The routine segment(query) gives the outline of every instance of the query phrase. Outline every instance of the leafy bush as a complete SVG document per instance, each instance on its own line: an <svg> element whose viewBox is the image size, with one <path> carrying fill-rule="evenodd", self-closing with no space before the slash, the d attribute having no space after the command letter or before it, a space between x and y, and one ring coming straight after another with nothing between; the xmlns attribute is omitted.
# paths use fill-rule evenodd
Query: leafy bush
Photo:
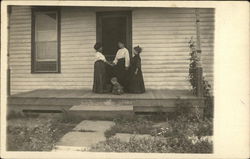
<svg viewBox="0 0 250 159"><path fill-rule="evenodd" d="M120 141L120 139L116 138L112 138L114 137L110 138L105 141L100 142L97 144L91 147L90 151L97 152L129 152L128 150L127 143L125 142Z"/></svg>
<svg viewBox="0 0 250 159"><path fill-rule="evenodd" d="M150 134L153 129L152 124L153 126L153 122L142 117L135 117L130 119L124 118L119 118L114 120L115 124L112 128L106 131L105 132L105 137L108 138L116 134L117 133L122 133L139 134Z"/></svg>
<svg viewBox="0 0 250 159"><path fill-rule="evenodd" d="M213 134L213 122L211 118L205 118L205 119L201 121L197 124L198 126L194 133L195 135L200 137L201 136L212 136Z"/></svg>
<svg viewBox="0 0 250 159"><path fill-rule="evenodd" d="M23 120L23 122L26 122L39 123L34 125L33 126L20 124L14 125L9 124L7 127L7 150L12 151L51 151L54 145L64 134L72 129L75 125L75 124L66 123L62 123L60 119L50 118L52 119L41 118L37 117L39 118L29 118L15 119L18 120Z"/></svg>
<svg viewBox="0 0 250 159"><path fill-rule="evenodd" d="M212 118L202 118L200 111L193 110L188 106L183 103L179 103L179 107L177 110L175 118L170 119L164 122L164 127L153 127L153 122L144 118L136 118L131 120L123 119L119 119L115 120L116 125L109 130L105 132L106 137L109 137L106 141L98 143L98 144L92 147L91 151L110 152L147 152L170 153L212 153L212 142L205 138L212 136L213 132L213 125ZM135 138L131 138L129 142L123 142L116 138L111 137L116 133L147 134L151 134L153 138L147 138L141 139ZM185 105L184 109L181 108Z"/></svg>
<svg viewBox="0 0 250 159"><path fill-rule="evenodd" d="M209 136L213 135L213 124L211 120L207 119L198 121L199 122L187 122L187 119L184 117L182 116L175 120L171 120L167 122L168 124L164 127L158 128L153 131L152 131L151 135L155 136L172 137L178 137L197 136L199 137L204 136Z"/></svg>
<svg viewBox="0 0 250 159"><path fill-rule="evenodd" d="M198 53L196 48L195 43L193 40L193 38L191 38L190 42L189 40L190 56L189 73L189 80L192 87L192 90L195 95L197 95L197 86L198 82L196 78L197 74L196 69L197 71L197 64L200 59L199 59L197 55ZM213 118L214 108L213 98L211 94L211 86L207 80L206 80L204 76L202 78L203 92L203 96L205 99L205 103L204 116L208 118Z"/></svg>
<svg viewBox="0 0 250 159"><path fill-rule="evenodd" d="M52 124L49 120L43 125L41 125L33 127L16 127L8 126L7 130L8 132L8 149L13 151L17 150L22 151L28 151L26 150L32 151L51 150L53 146L54 145L49 143L53 143L54 138L53 137L56 130L51 128Z"/></svg>
<svg viewBox="0 0 250 159"><path fill-rule="evenodd" d="M204 117L209 118L213 118L214 110L214 100L212 96L207 96L205 99L205 104L204 113Z"/></svg>
<svg viewBox="0 0 250 159"><path fill-rule="evenodd" d="M203 113L196 107L192 107L190 103L187 102L177 101L176 106L175 117L170 120L166 121L167 125L163 128L158 128L153 131L152 135L157 136L162 135L160 136L169 137L173 137L192 136L199 136L197 137L206 136L211 136L213 133L213 119L211 118L203 117L201 113Z"/></svg>
<svg viewBox="0 0 250 159"><path fill-rule="evenodd" d="M153 127L154 122L151 120L146 118L140 117L136 117L132 119L121 118L114 120L115 122L115 126L105 132L106 139L107 138L109 138L117 133L143 134L150 134L154 136L159 136L159 133L160 134L165 137L169 137L192 136L192 135L199 136L211 136L213 133L213 119L211 118L203 118L201 114L202 113L198 108L194 108L187 102L177 102L176 106L177 108L174 114L174 118L166 119L164 123L167 124L164 128L157 128Z"/></svg>
<svg viewBox="0 0 250 159"><path fill-rule="evenodd" d="M174 137L164 138L157 137L147 138L138 139L134 138L131 138L129 142L123 142L116 138L111 138L103 142L101 142L91 148L91 151L100 152L134 152L155 153L211 153L212 151L212 144L209 142L205 140L201 140L195 143L194 143L189 139L184 137L178 138Z"/></svg>
<svg viewBox="0 0 250 159"><path fill-rule="evenodd" d="M192 89L194 94L197 94L197 84L198 82L196 78L197 73L196 70L199 59L198 55L197 57L197 52L196 48L195 43L193 40L193 36L189 42L190 53L189 53L191 57L190 56L189 72L189 81L193 89Z"/></svg>

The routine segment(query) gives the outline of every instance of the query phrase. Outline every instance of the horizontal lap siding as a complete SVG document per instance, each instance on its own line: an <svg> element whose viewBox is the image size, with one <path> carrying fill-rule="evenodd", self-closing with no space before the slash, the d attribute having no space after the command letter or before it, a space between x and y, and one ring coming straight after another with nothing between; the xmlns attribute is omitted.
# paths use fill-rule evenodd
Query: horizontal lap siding
<svg viewBox="0 0 250 159"><path fill-rule="evenodd" d="M139 45L144 49L141 55L142 61L142 66L146 88L165 89L163 88L174 89L190 89L190 84L188 80L189 53L188 42L193 35L194 38L196 34L195 25L195 18L194 9L175 9L171 8L165 9L137 9L133 11L133 46Z"/></svg>
<svg viewBox="0 0 250 159"><path fill-rule="evenodd" d="M29 82L26 81L26 79L32 79L34 82L34 78L30 78L31 66L31 11L30 7L12 7L12 10L10 18L10 30L9 35L10 33L9 46L9 63L11 71L11 94L24 91L26 90L30 90L29 86ZM21 81L26 83L26 86L20 86L18 81L16 80L21 80ZM18 77L17 76L17 75L22 75Z"/></svg>
<svg viewBox="0 0 250 159"><path fill-rule="evenodd" d="M203 70L205 78L213 88L213 77L214 79L213 73L214 73L213 69L214 59L213 61L214 56L214 52L213 48L214 44L214 13L215 13L214 9L200 9L200 24L201 22L200 30L201 42L202 58Z"/></svg>
<svg viewBox="0 0 250 159"><path fill-rule="evenodd" d="M95 24L95 13L90 11L86 11L75 8L66 7L61 9L61 73L57 74L31 74L31 9L28 7L22 7L13 7L10 22L11 26L10 29L10 56L11 78L11 94L37 89L79 89L86 88L91 89L92 85L93 71L93 45L95 42L96 35Z"/></svg>
<svg viewBox="0 0 250 159"><path fill-rule="evenodd" d="M158 9L135 9L133 12L133 46L140 45L143 49L143 53L141 54L142 62L142 66L146 88L151 88L162 89L166 88L171 89L190 89L190 84L188 80L189 58L190 58L188 44L191 37L196 38L196 18L194 9L178 9L174 8L162 9L156 8ZM207 80L213 85L213 50L214 28L214 9L200 9L200 14L201 21L200 25L202 56L204 74Z"/></svg>
<svg viewBox="0 0 250 159"><path fill-rule="evenodd" d="M96 19L95 12L90 10L88 11L81 8L63 7L61 11L61 74L31 74L31 8L18 6L20 7L13 7L10 22L10 56L11 78L11 93L15 93L37 89L79 89L86 88L91 89L93 78L93 45L96 40ZM192 36L196 38L195 15L194 9L175 9L171 8L165 9L138 9L132 10L132 38L134 46L139 45L144 48L141 55L142 61L142 66L146 88L152 88L161 89L165 88L172 89L189 89L190 85L188 81L189 53L188 42ZM202 57L205 77L212 85L213 77L213 51L214 11L210 9L201 9L200 13L201 21L201 39Z"/></svg>
<svg viewBox="0 0 250 159"><path fill-rule="evenodd" d="M85 10L81 8L76 8L66 7L62 9L62 31L61 49L63 53L61 58L63 59L61 64L63 73L68 75L68 80L63 81L65 87L72 87L72 89L77 88L85 88L92 89L93 71L93 62L94 52L93 45L96 40L96 17L95 12ZM60 81L61 79L57 80Z"/></svg>

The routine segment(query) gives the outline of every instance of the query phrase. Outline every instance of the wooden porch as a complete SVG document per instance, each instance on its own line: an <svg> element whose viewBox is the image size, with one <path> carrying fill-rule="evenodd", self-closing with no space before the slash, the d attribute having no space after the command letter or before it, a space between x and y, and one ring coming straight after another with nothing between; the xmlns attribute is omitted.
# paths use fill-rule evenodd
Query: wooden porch
<svg viewBox="0 0 250 159"><path fill-rule="evenodd" d="M121 95L105 94L97 94L90 91L92 90L36 90L28 92L13 95L8 98L8 105L9 111L23 111L46 112L60 112L64 111L69 112L80 115L92 114L99 116L105 116L105 114L108 116L112 115L142 113L165 112L170 112L175 110L177 100L185 103L191 103L186 106L197 106L202 109L204 104L203 98L193 95L191 91L187 90L171 90L165 89L163 90L147 90L146 93L140 94L125 94Z"/></svg>
<svg viewBox="0 0 250 159"><path fill-rule="evenodd" d="M148 90L144 93L140 94L127 93L120 95L115 95L111 93L107 93L103 94L94 93L90 90L84 89L78 90L74 90L48 89L38 89L40 90L36 90L17 94L12 95L11 97L16 98L71 98L92 99L126 99L130 100L141 99L149 99L153 100L160 99L169 99L173 98L190 99L196 99L196 95L195 97L190 90L173 90L169 89L157 90L152 89Z"/></svg>

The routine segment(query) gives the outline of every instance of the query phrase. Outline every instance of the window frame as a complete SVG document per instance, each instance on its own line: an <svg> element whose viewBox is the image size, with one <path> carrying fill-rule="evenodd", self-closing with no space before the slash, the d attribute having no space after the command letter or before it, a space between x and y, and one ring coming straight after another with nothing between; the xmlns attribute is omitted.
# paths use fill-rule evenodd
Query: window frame
<svg viewBox="0 0 250 159"><path fill-rule="evenodd" d="M31 48L31 73L37 74L46 73L61 73L61 11L59 7L33 7L32 10L32 24L31 29L32 33ZM36 31L35 29L36 25L36 21L35 17L37 12L45 12L43 13L50 12L56 12L57 16L57 59L56 64L57 70L46 71L42 71L36 70L35 65L36 67L36 62L38 62L38 60L36 58ZM46 62L50 62L52 61L48 61ZM47 61L42 61L45 62Z"/></svg>

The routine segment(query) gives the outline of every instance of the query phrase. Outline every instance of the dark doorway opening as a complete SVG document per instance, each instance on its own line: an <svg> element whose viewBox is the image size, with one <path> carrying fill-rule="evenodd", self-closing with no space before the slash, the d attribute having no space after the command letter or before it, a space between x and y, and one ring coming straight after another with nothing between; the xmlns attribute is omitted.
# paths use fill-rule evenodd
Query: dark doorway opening
<svg viewBox="0 0 250 159"><path fill-rule="evenodd" d="M118 11L113 11L111 12L98 12L97 15L97 41L102 43L103 47L103 53L105 56L107 60L112 61L114 58L118 49L118 41L122 41L124 42L126 47L129 51L131 54L132 40L132 31L131 12L129 11L122 11L116 12Z"/></svg>
<svg viewBox="0 0 250 159"><path fill-rule="evenodd" d="M103 18L102 21L102 36L103 52L107 58L111 60L119 48L118 48L117 44L119 40L126 42L126 18L124 17L111 17L107 18ZM126 43L125 45L127 45Z"/></svg>

